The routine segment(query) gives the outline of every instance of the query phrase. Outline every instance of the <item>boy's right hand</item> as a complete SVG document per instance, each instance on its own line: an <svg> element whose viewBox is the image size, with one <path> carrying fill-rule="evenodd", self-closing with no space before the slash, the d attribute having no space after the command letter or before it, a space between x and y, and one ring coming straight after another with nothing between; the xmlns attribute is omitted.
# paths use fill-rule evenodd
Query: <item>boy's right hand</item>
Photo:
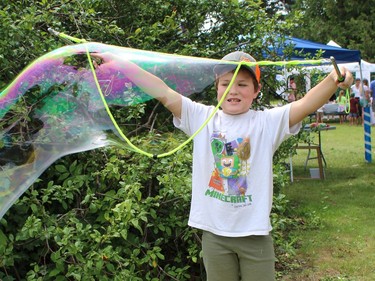
<svg viewBox="0 0 375 281"><path fill-rule="evenodd" d="M333 76L334 82L335 80L336 85L342 89L348 89L353 83L353 78L352 74L347 68L343 67L341 67L341 73L344 78L345 78L344 81L340 82L339 81L338 76L335 70L332 71L330 75Z"/></svg>

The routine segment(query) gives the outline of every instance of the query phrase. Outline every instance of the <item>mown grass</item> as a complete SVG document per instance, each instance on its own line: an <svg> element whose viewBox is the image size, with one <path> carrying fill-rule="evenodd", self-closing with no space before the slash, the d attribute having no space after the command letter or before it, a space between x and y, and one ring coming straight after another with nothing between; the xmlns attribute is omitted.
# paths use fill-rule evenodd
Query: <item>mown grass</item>
<svg viewBox="0 0 375 281"><path fill-rule="evenodd" d="M363 127L344 124L330 123L338 129L321 133L323 152L327 162L327 166L325 170L326 180L318 180L310 179L296 180L285 188L284 192L305 224L291 234L298 237L298 247L295 258L296 270L291 271L283 280L354 280L365 281L375 280L375 164L364 161L364 134ZM317 167L316 160L310 160L305 171L304 164L308 151L298 150L298 154L293 157L294 176L309 176L309 168ZM375 144L375 127L372 127L372 139ZM375 163L375 152L373 148L372 157Z"/></svg>

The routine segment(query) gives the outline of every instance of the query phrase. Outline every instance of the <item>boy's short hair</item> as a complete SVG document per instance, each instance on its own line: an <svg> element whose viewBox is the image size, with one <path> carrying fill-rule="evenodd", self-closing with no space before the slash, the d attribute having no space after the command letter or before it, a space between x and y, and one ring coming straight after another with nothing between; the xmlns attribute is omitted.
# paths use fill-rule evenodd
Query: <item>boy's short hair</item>
<svg viewBox="0 0 375 281"><path fill-rule="evenodd" d="M240 62L256 62L256 60L250 55L249 54L242 51L235 51L228 54L221 59L227 61ZM236 65L224 64L218 64L214 69L215 74L218 75L231 71L234 71L237 66ZM245 64L244 63L241 67L245 68L250 71L250 72L255 78L258 83L260 82L260 69L258 65L249 66Z"/></svg>

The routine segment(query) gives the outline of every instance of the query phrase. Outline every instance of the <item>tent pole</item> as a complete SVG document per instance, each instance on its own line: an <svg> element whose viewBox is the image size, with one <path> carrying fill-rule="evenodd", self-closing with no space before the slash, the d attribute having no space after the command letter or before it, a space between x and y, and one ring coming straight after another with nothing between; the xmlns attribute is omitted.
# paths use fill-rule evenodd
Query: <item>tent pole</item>
<svg viewBox="0 0 375 281"><path fill-rule="evenodd" d="M371 143L371 111L369 106L368 105L362 108L363 113L364 135L365 160L369 163L373 162L372 161L371 148L372 150ZM363 84L362 65L361 61L360 60L359 65L359 66L361 82L362 88L361 86L362 91L361 92L362 98L366 98L365 95Z"/></svg>

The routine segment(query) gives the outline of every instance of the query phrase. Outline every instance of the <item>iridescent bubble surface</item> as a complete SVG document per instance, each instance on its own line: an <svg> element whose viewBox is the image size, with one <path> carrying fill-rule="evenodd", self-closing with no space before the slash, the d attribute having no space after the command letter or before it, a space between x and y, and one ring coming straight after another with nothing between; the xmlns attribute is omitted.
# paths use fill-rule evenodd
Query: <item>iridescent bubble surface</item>
<svg viewBox="0 0 375 281"><path fill-rule="evenodd" d="M117 143L121 140L107 112L94 78L93 71L95 71L101 90L110 109L120 106L124 107L148 101L152 98L139 89L124 73L127 64L116 63L108 67L104 64L94 70L90 68L87 53L96 54L111 52L121 56L159 77L168 85L181 94L187 96L199 93L212 86L215 80L214 67L223 61L201 58L189 57L144 51L97 43L85 43L59 48L41 57L29 65L0 95L0 218L29 186L55 161L65 155L89 150L113 144L111 137L118 136ZM236 64L228 66L235 68Z"/></svg>

